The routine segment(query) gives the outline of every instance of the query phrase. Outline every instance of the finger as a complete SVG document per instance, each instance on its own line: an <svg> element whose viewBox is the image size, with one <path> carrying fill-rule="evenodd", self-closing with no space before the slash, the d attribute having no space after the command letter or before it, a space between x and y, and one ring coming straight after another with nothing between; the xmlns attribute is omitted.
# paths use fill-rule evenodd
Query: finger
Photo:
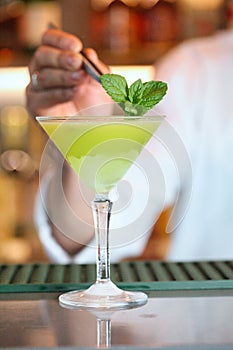
<svg viewBox="0 0 233 350"><path fill-rule="evenodd" d="M27 107L31 114L35 115L40 113L39 111L47 108L55 106L57 104L59 104L67 102L71 100L75 93L75 90L72 88L62 88L50 89L46 89L39 91L35 91L31 84L29 84L26 89L27 91L26 95L27 97Z"/></svg>
<svg viewBox="0 0 233 350"><path fill-rule="evenodd" d="M88 58L104 73L102 74L108 73L110 72L110 68L102 62L99 58L97 53L94 49L90 48L87 48L83 50Z"/></svg>
<svg viewBox="0 0 233 350"><path fill-rule="evenodd" d="M79 69L82 65L82 59L80 54L70 51L63 51L59 49L53 47L45 46L40 46L36 51L32 60L29 66L30 74L37 70L47 67L65 69L72 71Z"/></svg>
<svg viewBox="0 0 233 350"><path fill-rule="evenodd" d="M81 41L75 36L58 29L50 29L46 31L42 37L42 45L46 45L55 47L64 50L68 50L76 52L80 52L81 51L83 46Z"/></svg>
<svg viewBox="0 0 233 350"><path fill-rule="evenodd" d="M57 69L45 68L38 71L37 78L37 90L56 88L72 87L83 80L85 76L85 72L82 70L72 72L64 70L65 69Z"/></svg>

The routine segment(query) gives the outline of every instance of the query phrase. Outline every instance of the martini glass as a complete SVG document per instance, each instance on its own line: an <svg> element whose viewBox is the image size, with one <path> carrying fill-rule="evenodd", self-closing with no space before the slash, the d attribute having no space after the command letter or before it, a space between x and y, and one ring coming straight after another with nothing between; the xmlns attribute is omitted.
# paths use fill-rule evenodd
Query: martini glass
<svg viewBox="0 0 233 350"><path fill-rule="evenodd" d="M65 306L82 309L114 310L132 308L147 303L147 297L146 293L125 291L119 288L111 281L110 274L109 241L109 228L112 204L108 193L114 188L131 166L161 123L163 117L159 116L91 116L57 117L43 116L36 118L47 134L82 181L96 193L91 205L93 213L96 241L96 281L86 290L73 291L62 294L59 298L60 303Z"/></svg>

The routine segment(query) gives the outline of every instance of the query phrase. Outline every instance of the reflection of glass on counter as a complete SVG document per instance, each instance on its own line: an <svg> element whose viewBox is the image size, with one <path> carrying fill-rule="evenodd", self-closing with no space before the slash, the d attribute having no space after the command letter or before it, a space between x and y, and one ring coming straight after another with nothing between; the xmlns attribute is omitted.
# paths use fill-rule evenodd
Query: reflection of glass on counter
<svg viewBox="0 0 233 350"><path fill-rule="evenodd" d="M231 349L233 343L232 320L232 306L233 300L232 296L200 296L201 290L199 290L196 297L183 296L177 292L177 297L165 292L167 296L150 298L148 304L137 309L117 311L111 317L111 346L138 348L164 348L189 349ZM0 300L0 331L1 347L13 347L59 347L96 348L98 341L96 317L87 311L73 310L61 308L56 300L52 300L52 296L40 295L37 300L27 300L25 295L23 300ZM11 335L14 328L14 337ZM202 292L207 295L208 291Z"/></svg>

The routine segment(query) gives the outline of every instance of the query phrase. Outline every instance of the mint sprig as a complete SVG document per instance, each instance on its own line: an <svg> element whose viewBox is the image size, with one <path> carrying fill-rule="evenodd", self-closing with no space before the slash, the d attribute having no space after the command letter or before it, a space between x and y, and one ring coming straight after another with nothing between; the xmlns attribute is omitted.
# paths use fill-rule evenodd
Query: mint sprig
<svg viewBox="0 0 233 350"><path fill-rule="evenodd" d="M167 83L160 81L151 81L142 83L141 79L136 80L129 88L126 80L123 76L116 74L105 74L100 77L101 83L106 92L110 95L111 98L120 105L126 115L144 115L148 111L153 108L156 104L160 102L165 95L167 91Z"/></svg>

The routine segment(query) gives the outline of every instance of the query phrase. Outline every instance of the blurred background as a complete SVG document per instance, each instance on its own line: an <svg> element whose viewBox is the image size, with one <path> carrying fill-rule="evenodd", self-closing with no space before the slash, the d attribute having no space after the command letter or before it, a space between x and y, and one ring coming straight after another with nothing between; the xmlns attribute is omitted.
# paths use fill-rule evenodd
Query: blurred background
<svg viewBox="0 0 233 350"><path fill-rule="evenodd" d="M27 66L32 54L39 44L41 35L46 29L48 22L52 22L65 30L78 35L84 42L85 47L90 46L95 48L99 53L100 57L116 71L129 76L129 80L138 77L137 71L146 79L151 78L151 66L164 54L173 47L185 39L209 35L218 30L228 27L233 27L233 0L84 0L0 0L0 263L21 263L35 261L46 261L46 257L39 241L33 220L33 209L35 197L38 187L38 173L41 153L45 142L43 135L25 108L25 101L24 90L28 82ZM145 250L144 258L151 257L158 259L162 259L169 243L168 238L164 233L164 218L168 213L164 213L155 230L153 238L156 242Z"/></svg>

